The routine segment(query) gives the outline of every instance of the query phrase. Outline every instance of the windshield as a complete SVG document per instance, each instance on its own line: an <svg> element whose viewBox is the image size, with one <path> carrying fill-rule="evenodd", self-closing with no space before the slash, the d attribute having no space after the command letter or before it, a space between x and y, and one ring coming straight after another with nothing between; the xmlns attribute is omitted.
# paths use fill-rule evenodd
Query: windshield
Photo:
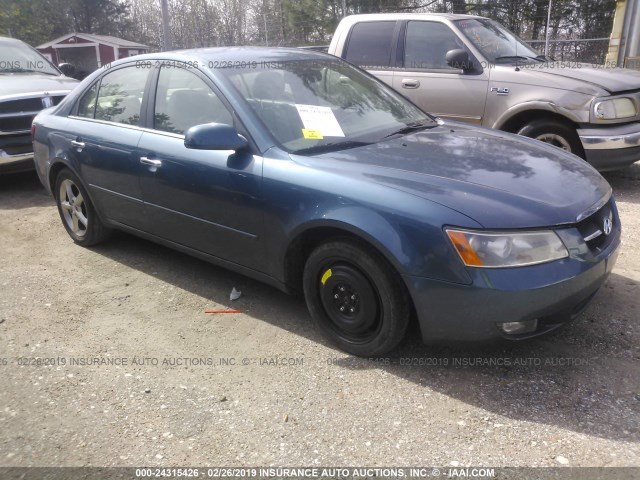
<svg viewBox="0 0 640 480"><path fill-rule="evenodd" d="M21 73L41 73L59 76L60 72L56 69L42 56L28 45L16 42L4 42L0 41L0 49L1 53L0 60L0 74Z"/></svg>
<svg viewBox="0 0 640 480"><path fill-rule="evenodd" d="M545 61L538 52L533 49L504 27L492 21L484 19L467 19L454 22L461 32L465 35L490 63L513 63L527 61Z"/></svg>
<svg viewBox="0 0 640 480"><path fill-rule="evenodd" d="M283 148L291 153L316 153L353 147L379 141L386 137L436 125L434 120L389 88L343 61L338 59L314 59L279 62L248 62L247 68L228 68L219 70L245 99L272 135Z"/></svg>

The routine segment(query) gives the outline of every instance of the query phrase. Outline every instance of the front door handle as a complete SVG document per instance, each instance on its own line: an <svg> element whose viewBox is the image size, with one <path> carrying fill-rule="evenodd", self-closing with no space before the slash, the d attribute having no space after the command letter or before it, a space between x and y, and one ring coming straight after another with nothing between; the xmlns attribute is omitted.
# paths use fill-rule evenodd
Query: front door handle
<svg viewBox="0 0 640 480"><path fill-rule="evenodd" d="M410 89L415 89L419 87L421 83L417 80L413 79L403 79L401 83L403 88Z"/></svg>
<svg viewBox="0 0 640 480"><path fill-rule="evenodd" d="M146 157L141 157L140 159L140 163L151 166L152 167L158 168L162 165L162 161L160 160L154 159L150 159Z"/></svg>
<svg viewBox="0 0 640 480"><path fill-rule="evenodd" d="M83 142L73 140L72 142L71 140L71 145L76 148L79 152L86 147L85 143Z"/></svg>

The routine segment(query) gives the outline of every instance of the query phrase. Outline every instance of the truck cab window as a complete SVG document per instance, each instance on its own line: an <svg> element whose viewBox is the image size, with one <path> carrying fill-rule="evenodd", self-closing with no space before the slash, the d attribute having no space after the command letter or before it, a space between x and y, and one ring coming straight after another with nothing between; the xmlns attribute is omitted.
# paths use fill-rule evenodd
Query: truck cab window
<svg viewBox="0 0 640 480"><path fill-rule="evenodd" d="M363 68L375 70L385 69L389 68L391 60L391 54L396 23L395 21L382 21L380 22L364 22L356 24L353 28L349 38L345 59L350 62Z"/></svg>
<svg viewBox="0 0 640 480"><path fill-rule="evenodd" d="M410 70L431 69L440 70L444 69L451 70L455 70L446 63L446 55L448 51L455 49L463 49L464 45L447 25L438 22L418 21L410 21L407 26L404 59L404 68Z"/></svg>

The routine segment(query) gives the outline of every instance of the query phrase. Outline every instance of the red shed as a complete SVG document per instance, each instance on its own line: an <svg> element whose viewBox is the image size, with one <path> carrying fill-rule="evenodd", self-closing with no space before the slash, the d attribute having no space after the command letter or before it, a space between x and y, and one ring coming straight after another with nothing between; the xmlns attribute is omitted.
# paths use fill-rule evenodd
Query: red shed
<svg viewBox="0 0 640 480"><path fill-rule="evenodd" d="M35 47L54 64L67 63L73 64L77 70L89 73L100 67L118 59L148 52L149 46L111 36L80 33L71 33Z"/></svg>

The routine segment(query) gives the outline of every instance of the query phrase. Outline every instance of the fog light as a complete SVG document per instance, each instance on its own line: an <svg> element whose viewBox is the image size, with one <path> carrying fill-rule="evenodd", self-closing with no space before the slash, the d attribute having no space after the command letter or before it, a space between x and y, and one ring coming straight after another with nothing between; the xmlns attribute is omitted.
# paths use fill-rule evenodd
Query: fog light
<svg viewBox="0 0 640 480"><path fill-rule="evenodd" d="M532 320L516 322L508 322L499 324L499 328L505 333L509 335L521 334L533 332L537 329L538 322L537 318Z"/></svg>

